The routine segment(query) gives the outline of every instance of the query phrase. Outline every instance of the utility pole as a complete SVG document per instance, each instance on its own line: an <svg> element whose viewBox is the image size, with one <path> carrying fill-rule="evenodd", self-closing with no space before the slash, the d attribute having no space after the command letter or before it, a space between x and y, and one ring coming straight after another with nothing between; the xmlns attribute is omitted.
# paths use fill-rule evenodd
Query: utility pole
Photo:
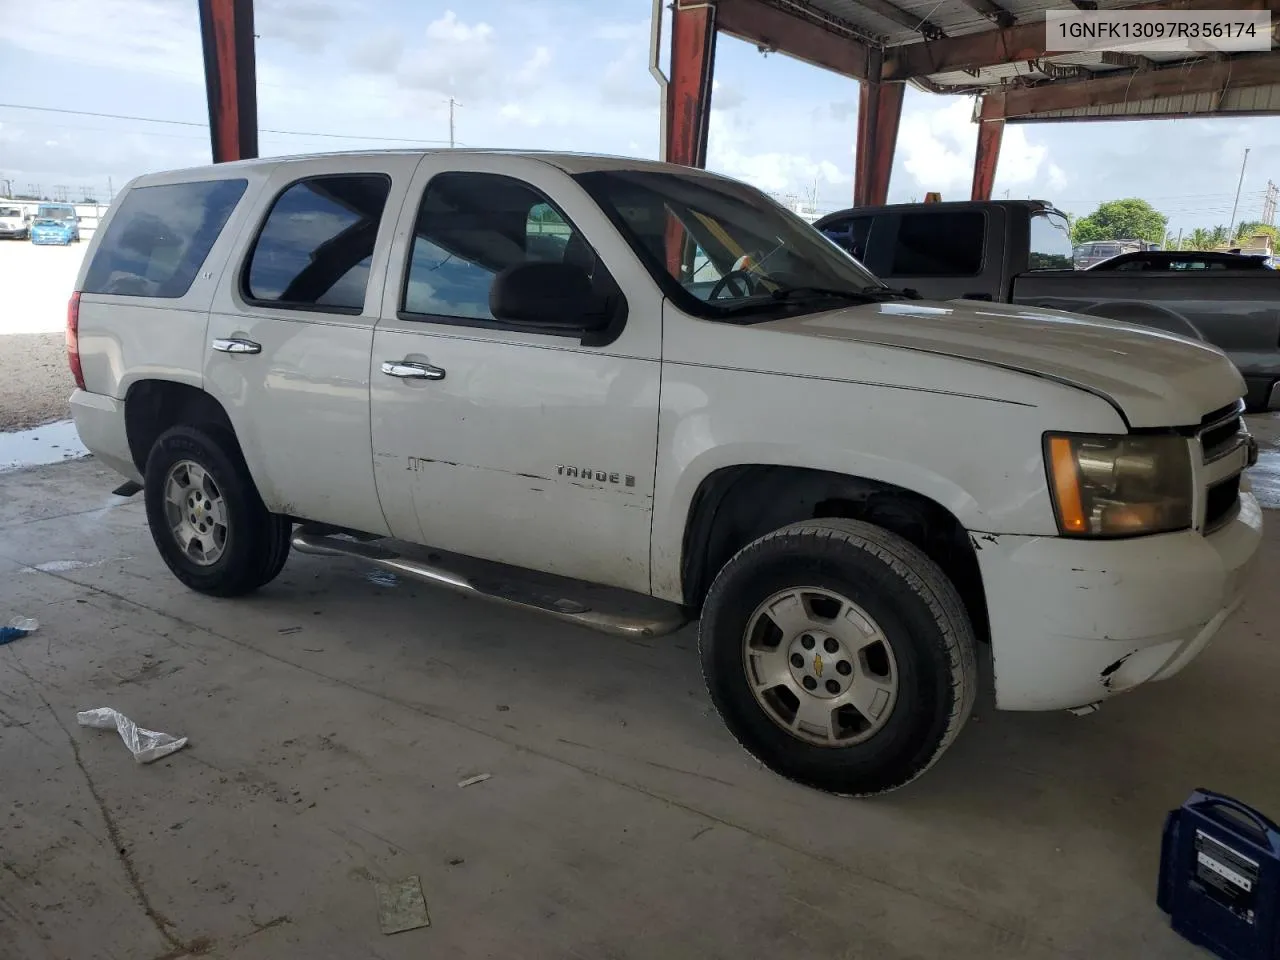
<svg viewBox="0 0 1280 960"><path fill-rule="evenodd" d="M1230 224L1228 230L1227 242L1229 246L1233 245L1234 238L1234 232L1239 199L1248 158L1250 148L1245 148L1241 169L1234 201Z"/></svg>
<svg viewBox="0 0 1280 960"><path fill-rule="evenodd" d="M1176 250L1181 251L1182 247L1182 243L1183 229L1179 228L1176 244Z"/></svg>
<svg viewBox="0 0 1280 960"><path fill-rule="evenodd" d="M1274 226L1278 196L1280 189L1274 182L1268 180L1262 215L1262 220L1266 225Z"/></svg>
<svg viewBox="0 0 1280 960"><path fill-rule="evenodd" d="M455 146L455 106L459 105L452 96L449 99L449 146L452 150Z"/></svg>
<svg viewBox="0 0 1280 960"><path fill-rule="evenodd" d="M108 204L113 203L114 195L114 191L112 178L108 175Z"/></svg>

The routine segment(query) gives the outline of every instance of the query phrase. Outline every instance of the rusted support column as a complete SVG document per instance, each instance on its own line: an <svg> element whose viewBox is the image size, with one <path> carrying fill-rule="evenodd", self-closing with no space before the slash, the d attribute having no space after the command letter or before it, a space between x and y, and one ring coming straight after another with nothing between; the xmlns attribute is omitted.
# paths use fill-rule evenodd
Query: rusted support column
<svg viewBox="0 0 1280 960"><path fill-rule="evenodd" d="M199 9L213 162L223 162L258 157L258 149L253 14L253 0L199 0Z"/></svg>
<svg viewBox="0 0 1280 960"><path fill-rule="evenodd" d="M668 113L667 162L705 168L716 36L715 3L676 3L673 9Z"/></svg>
<svg viewBox="0 0 1280 960"><path fill-rule="evenodd" d="M1005 124L1005 120L979 121L972 185L971 200L990 200L1000 153L1003 132Z"/></svg>
<svg viewBox="0 0 1280 960"><path fill-rule="evenodd" d="M854 206L880 205L886 202L903 101L905 86L901 83L880 83L868 81L861 83L855 159Z"/></svg>

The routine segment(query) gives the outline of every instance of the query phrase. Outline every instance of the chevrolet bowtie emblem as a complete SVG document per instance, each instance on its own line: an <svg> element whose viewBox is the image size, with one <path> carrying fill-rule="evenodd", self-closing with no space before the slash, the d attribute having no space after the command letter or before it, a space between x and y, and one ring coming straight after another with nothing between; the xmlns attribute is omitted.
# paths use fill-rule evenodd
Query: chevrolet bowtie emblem
<svg viewBox="0 0 1280 960"><path fill-rule="evenodd" d="M814 659L814 671L817 677L821 677L823 672L823 661L821 655L817 654Z"/></svg>

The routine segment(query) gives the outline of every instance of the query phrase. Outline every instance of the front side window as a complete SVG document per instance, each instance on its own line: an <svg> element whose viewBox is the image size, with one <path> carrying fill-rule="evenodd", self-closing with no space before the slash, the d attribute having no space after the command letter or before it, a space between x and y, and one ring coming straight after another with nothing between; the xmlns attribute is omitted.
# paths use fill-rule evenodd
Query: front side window
<svg viewBox="0 0 1280 960"><path fill-rule="evenodd" d="M832 300L867 298L869 290L886 291L871 274L806 223L749 186L718 178L641 170L615 170L579 174L575 178L588 191L636 251L657 282L686 309L703 316L724 317L754 314L765 320L771 312L808 308L811 312L819 302L836 307Z"/></svg>
<svg viewBox="0 0 1280 960"><path fill-rule="evenodd" d="M86 275L84 293L165 298L184 297L248 184L245 179L228 179L139 187L127 192L111 219Z"/></svg>
<svg viewBox="0 0 1280 960"><path fill-rule="evenodd" d="M903 214L900 219L890 276L960 277L977 275L982 269L985 229L985 215L979 211L942 211L936 212Z"/></svg>
<svg viewBox="0 0 1280 960"><path fill-rule="evenodd" d="M1028 266L1030 271L1049 270L1071 270L1074 264L1069 225L1066 218L1056 213L1040 212L1032 215L1030 219L1030 242Z"/></svg>
<svg viewBox="0 0 1280 960"><path fill-rule="evenodd" d="M244 278L243 291L247 299L264 305L355 313L362 311L379 226L391 184L389 178L380 173L313 177L290 185L275 201L254 246Z"/></svg>
<svg viewBox="0 0 1280 960"><path fill-rule="evenodd" d="M595 253L578 230L532 186L510 177L485 173L444 172L428 183L417 217L403 299L403 311L408 314L478 321L495 321L489 307L489 295L495 276L507 267L529 262L569 263L581 267L595 285L604 281L603 268L597 266Z"/></svg>

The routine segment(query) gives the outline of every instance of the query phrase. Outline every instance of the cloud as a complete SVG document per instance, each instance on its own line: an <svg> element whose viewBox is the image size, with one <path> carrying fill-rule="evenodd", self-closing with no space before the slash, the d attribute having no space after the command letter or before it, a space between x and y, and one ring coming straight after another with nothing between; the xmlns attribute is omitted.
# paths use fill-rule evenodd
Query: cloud
<svg viewBox="0 0 1280 960"><path fill-rule="evenodd" d="M978 127L972 120L973 103L969 98L948 98L943 106L905 110L900 125L897 153L900 166L915 182L920 191L963 192L971 185ZM1045 143L1031 140L1025 126L1010 124L1005 128L997 171L997 181L1012 188L1046 184L1055 190L1062 189L1069 182L1065 170L1056 163L1048 161L1049 148Z"/></svg>
<svg viewBox="0 0 1280 960"><path fill-rule="evenodd" d="M755 124L736 120L729 114L713 109L710 124L710 137L708 145L708 168L745 181L769 193L810 193L816 186L819 191L848 183L848 177L832 161L797 151L761 150L752 149L758 144L779 142L779 138L761 137Z"/></svg>
<svg viewBox="0 0 1280 960"><path fill-rule="evenodd" d="M393 73L398 69L404 50L404 38L399 31L388 28L362 38L353 47L348 57L349 64L356 70L371 73Z"/></svg>
<svg viewBox="0 0 1280 960"><path fill-rule="evenodd" d="M342 11L338 4L321 0L259 0L255 5L255 31L259 38L259 44L276 39L282 40L305 52L316 52L324 49L335 30L337 22L341 19Z"/></svg>
<svg viewBox="0 0 1280 960"><path fill-rule="evenodd" d="M527 84L536 81L545 70L552 63L552 54L548 47L539 45L520 69L517 75L517 81Z"/></svg>

